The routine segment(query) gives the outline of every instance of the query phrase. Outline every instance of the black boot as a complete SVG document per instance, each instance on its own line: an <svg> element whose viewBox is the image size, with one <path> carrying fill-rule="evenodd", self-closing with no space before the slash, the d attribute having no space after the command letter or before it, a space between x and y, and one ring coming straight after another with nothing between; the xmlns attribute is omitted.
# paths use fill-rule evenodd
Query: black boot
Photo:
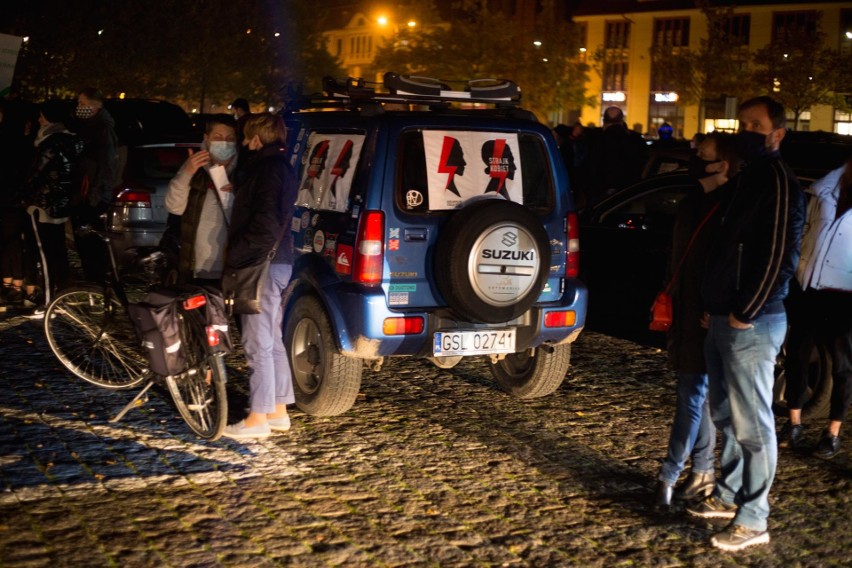
<svg viewBox="0 0 852 568"><path fill-rule="evenodd" d="M822 459L832 459L840 450L840 441L839 436L833 436L826 429L822 434L821 438L814 453L815 456Z"/></svg>
<svg viewBox="0 0 852 568"><path fill-rule="evenodd" d="M691 472L687 478L675 491L674 497L679 500L690 501L695 501L702 500L711 495L715 486L715 476L714 472L701 473L697 472Z"/></svg>
<svg viewBox="0 0 852 568"><path fill-rule="evenodd" d="M656 485L655 494L653 505L653 509L660 511L666 511L670 509L674 490L673 485L663 481L658 480Z"/></svg>
<svg viewBox="0 0 852 568"><path fill-rule="evenodd" d="M801 450L804 442L804 425L800 424L793 424L788 421L782 428L782 429L778 436L778 444L779 448L786 448L796 450Z"/></svg>

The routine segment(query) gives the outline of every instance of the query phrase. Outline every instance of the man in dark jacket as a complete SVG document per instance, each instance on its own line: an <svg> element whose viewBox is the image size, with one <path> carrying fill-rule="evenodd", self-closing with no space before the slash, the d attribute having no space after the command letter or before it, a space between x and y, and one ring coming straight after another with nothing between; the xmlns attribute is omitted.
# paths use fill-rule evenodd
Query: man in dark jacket
<svg viewBox="0 0 852 568"><path fill-rule="evenodd" d="M768 494L775 474L777 451L772 407L775 360L786 335L786 316L783 301L787 294L789 281L796 269L805 214L804 195L795 177L780 157L779 148L785 133L785 112L783 106L769 97L760 97L744 102L739 110L740 131L737 135L740 153L746 164L744 170L722 191L716 229L709 248L702 286L702 298L710 319L705 351L710 387L711 415L716 426L722 433L721 476L712 495L700 503L687 508L689 515L702 518L733 519L729 527L711 538L711 543L722 550L735 551L750 546L770 542L766 524L769 512Z"/></svg>
<svg viewBox="0 0 852 568"><path fill-rule="evenodd" d="M589 131L588 152L579 180L580 188L585 198L585 206L591 206L614 192L640 180L647 157L647 148L641 135L627 128L624 115L620 108L612 106L606 109L603 115L603 130Z"/></svg>
<svg viewBox="0 0 852 568"><path fill-rule="evenodd" d="M118 181L118 145L114 120L107 110L103 108L104 97L100 91L94 88L85 88L78 95L78 104L75 110L76 121L72 127L83 141L83 150L79 159L80 173L82 180L79 198L79 203L74 212L73 221L75 228L81 225L89 225L102 230L105 226L99 216L107 211L113 197L112 192ZM96 234L83 237L76 237L76 244L87 280L101 281L104 277L106 265L106 253L103 242Z"/></svg>

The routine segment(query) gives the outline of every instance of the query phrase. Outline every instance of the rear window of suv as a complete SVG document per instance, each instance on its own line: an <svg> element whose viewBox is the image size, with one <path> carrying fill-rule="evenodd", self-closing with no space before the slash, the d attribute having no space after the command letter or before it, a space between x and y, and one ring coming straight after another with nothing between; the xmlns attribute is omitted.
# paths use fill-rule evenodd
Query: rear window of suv
<svg viewBox="0 0 852 568"><path fill-rule="evenodd" d="M438 130L417 130L404 133L402 137L399 165L397 173L397 203L402 210L414 213L429 213L455 209L471 198L491 194L498 195L544 213L553 207L554 191L546 145L539 136L527 133L482 131Z"/></svg>

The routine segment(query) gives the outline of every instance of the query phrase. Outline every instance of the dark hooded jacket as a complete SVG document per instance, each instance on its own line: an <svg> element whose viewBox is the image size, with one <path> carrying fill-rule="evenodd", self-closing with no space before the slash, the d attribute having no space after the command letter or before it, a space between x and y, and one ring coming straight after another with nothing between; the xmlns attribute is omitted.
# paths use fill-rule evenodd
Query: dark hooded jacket
<svg viewBox="0 0 852 568"><path fill-rule="evenodd" d="M229 238L225 263L227 268L241 268L258 264L263 261L276 244L276 238L283 232L273 263L293 263L292 237L290 228L297 191L297 186L291 169L287 161L285 147L274 144L265 146L247 159L238 178L239 189L234 200L229 228Z"/></svg>
<svg viewBox="0 0 852 568"><path fill-rule="evenodd" d="M54 123L55 132L50 134L39 143L34 167L25 185L24 196L27 205L34 205L44 210L46 214L56 219L70 216L73 197L79 185L78 157L82 149L82 141L75 135L65 130L64 125Z"/></svg>
<svg viewBox="0 0 852 568"><path fill-rule="evenodd" d="M75 124L74 128L83 141L83 150L80 156L80 172L83 180L82 195L92 207L103 209L111 202L113 189L118 182L118 143L115 131L115 123L113 118L105 108L102 108L90 118L78 120Z"/></svg>
<svg viewBox="0 0 852 568"><path fill-rule="evenodd" d="M750 322L765 313L780 313L784 310L783 299L787 296L790 278L794 275L799 261L800 244L805 218L805 199L797 178L776 152L755 159L734 179L718 191L721 202L712 239L709 246L701 291L706 311L713 315L733 314L741 322Z"/></svg>

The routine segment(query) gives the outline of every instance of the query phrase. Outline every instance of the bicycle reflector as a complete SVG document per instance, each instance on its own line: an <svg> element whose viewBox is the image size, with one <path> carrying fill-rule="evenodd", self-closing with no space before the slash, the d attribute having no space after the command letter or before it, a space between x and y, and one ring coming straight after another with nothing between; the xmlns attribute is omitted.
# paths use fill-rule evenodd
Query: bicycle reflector
<svg viewBox="0 0 852 568"><path fill-rule="evenodd" d="M209 325L205 327L207 339L208 346L215 347L219 345L220 341L220 336L218 326L214 325Z"/></svg>
<svg viewBox="0 0 852 568"><path fill-rule="evenodd" d="M185 310L192 310L206 305L206 296L202 294L200 295L194 296L184 300L182 305Z"/></svg>

